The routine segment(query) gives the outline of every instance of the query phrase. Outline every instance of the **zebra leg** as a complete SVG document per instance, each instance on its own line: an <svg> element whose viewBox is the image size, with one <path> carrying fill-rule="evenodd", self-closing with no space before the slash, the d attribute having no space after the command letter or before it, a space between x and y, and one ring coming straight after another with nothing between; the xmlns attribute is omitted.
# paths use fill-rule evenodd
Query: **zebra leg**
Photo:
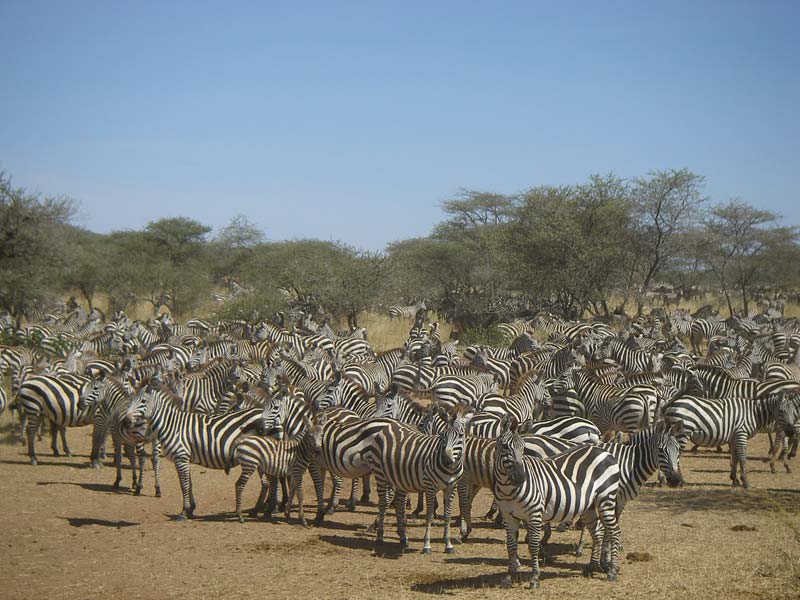
<svg viewBox="0 0 800 600"><path fill-rule="evenodd" d="M39 427L39 421L42 417L39 415L29 415L27 419L25 431L26 431L28 447L28 453L31 465L37 465L38 463L35 452L35 439L36 433Z"/></svg>
<svg viewBox="0 0 800 600"><path fill-rule="evenodd" d="M305 466L301 469L296 467L293 471L290 479L289 498L286 504L285 517L288 521L290 518L291 513L292 501L295 495L297 496L298 504L298 515L300 522L304 527L308 526L307 522L304 515L303 501L304 501L302 485L303 473L305 470Z"/></svg>
<svg viewBox="0 0 800 600"><path fill-rule="evenodd" d="M506 543L508 555L508 574L501 580L501 588L511 588L513 583L513 578L516 574L520 566L518 558L518 539L519 521L511 515L507 516L503 514L503 520L506 533ZM538 536L535 541L537 545L536 554L532 554L532 560L535 561L537 572L538 570Z"/></svg>
<svg viewBox="0 0 800 600"><path fill-rule="evenodd" d="M256 518L259 511L264 511L266 506L267 497L269 493L270 481L265 473L261 472L260 475L261 487L259 495L255 505L249 512L251 517Z"/></svg>
<svg viewBox="0 0 800 600"><path fill-rule="evenodd" d="M445 553L449 554L453 554L455 550L450 537L450 529L453 503L456 489L454 485L450 485L444 489L444 531Z"/></svg>
<svg viewBox="0 0 800 600"><path fill-rule="evenodd" d="M137 459L139 476L137 484L133 494L137 496L141 495L143 487L143 477L146 455L143 442L135 444L135 454Z"/></svg>
<svg viewBox="0 0 800 600"><path fill-rule="evenodd" d="M175 464L179 479L183 498L183 510L177 519L182 521L193 517L195 505L192 492L190 464L188 459L182 457L175 460Z"/></svg>
<svg viewBox="0 0 800 600"><path fill-rule="evenodd" d="M397 520L398 534L401 546L404 549L408 548L409 544L406 529L407 524L406 513L406 505L407 493L403 491L397 491L395 494L394 504L396 513Z"/></svg>
<svg viewBox="0 0 800 600"><path fill-rule="evenodd" d="M351 493L349 498L346 504L347 510L354 513L356 505L356 498L358 495L360 484L358 477L351 480ZM341 482L340 485L341 488Z"/></svg>
<svg viewBox="0 0 800 600"><path fill-rule="evenodd" d="M375 540L376 546L383 543L384 537L384 527L385 515L387 508L389 491L387 483L381 479L376 477L376 485L378 493L378 515L374 524L374 526L376 533L376 538Z"/></svg>
<svg viewBox="0 0 800 600"><path fill-rule="evenodd" d="M746 461L747 435L742 433L743 434L737 434L735 440L730 443L730 449L733 456L734 447L741 473L741 479L742 487L746 489L750 487L747 475ZM734 471L734 478L735 476L735 469Z"/></svg>
<svg viewBox="0 0 800 600"><path fill-rule="evenodd" d="M580 536L575 549L575 556L578 557L582 556L585 543L586 525L580 529Z"/></svg>
<svg viewBox="0 0 800 600"><path fill-rule="evenodd" d="M498 515L498 509L495 501L493 498L492 504L488 512L482 517L486 520L492 520L501 515Z"/></svg>
<svg viewBox="0 0 800 600"><path fill-rule="evenodd" d="M308 466L308 470L311 476L312 482L314 486L317 503L317 511L314 520L314 524L321 524L324 520L325 511L324 504L324 477L317 459L312 459L311 463Z"/></svg>
<svg viewBox="0 0 800 600"><path fill-rule="evenodd" d="M359 502L363 505L370 505L371 485L370 479L370 475L369 474L362 476L363 491Z"/></svg>
<svg viewBox="0 0 800 600"><path fill-rule="evenodd" d="M619 520L617 512L617 503L616 498L612 499L609 498L600 503L600 516L603 526L603 546L610 549L610 555L607 561L607 581L616 581L619 571L620 535ZM599 528L595 529L599 532Z"/></svg>
<svg viewBox="0 0 800 600"><path fill-rule="evenodd" d="M241 473L235 484L235 506L237 517L240 523L245 522L241 511L242 497L242 493L250 477L255 470L255 465L251 463L247 463L241 462Z"/></svg>
<svg viewBox="0 0 800 600"><path fill-rule="evenodd" d="M463 475L458 482L457 487L459 499L460 517L460 534L462 543L466 542L471 530L471 515L473 492L473 487L466 479Z"/></svg>
<svg viewBox="0 0 800 600"><path fill-rule="evenodd" d="M284 511L286 507L287 501L288 490L287 479L286 477L281 477L280 480L282 496L282 502L277 506L278 511ZM289 503L292 501L289 499Z"/></svg>
<svg viewBox="0 0 800 600"><path fill-rule="evenodd" d="M343 479L340 477L331 473L332 485L332 492L326 511L327 514L333 514L336 510L341 492ZM324 483L325 472L323 471L321 477ZM354 505L352 509L356 509Z"/></svg>
<svg viewBox="0 0 800 600"><path fill-rule="evenodd" d="M539 587L539 576L540 572L538 559L539 551L539 540L542 526L541 517L541 512L531 517L527 524L528 538L528 546L531 557L532 565L532 571L530 583L530 588L535 589Z"/></svg>
<svg viewBox="0 0 800 600"><path fill-rule="evenodd" d="M273 477L268 479L269 485L268 499L264 514L264 520L271 520L272 514L275 510L277 505L277 492L278 478Z"/></svg>
<svg viewBox="0 0 800 600"><path fill-rule="evenodd" d="M116 473L116 477L113 486L112 484L113 489L118 489L122 478L122 447L121 438L118 436L113 436L114 452L114 461ZM134 488L135 486L135 470L134 472Z"/></svg>
<svg viewBox="0 0 800 600"><path fill-rule="evenodd" d="M784 466L788 466L785 460L784 441L784 435L782 431L779 431L773 441L771 432L768 433L769 439L769 447L768 460L771 473L776 473L775 464L777 458L783 458Z"/></svg>
<svg viewBox="0 0 800 600"><path fill-rule="evenodd" d="M430 542L431 530L434 517L436 495L436 491L425 491L427 508L426 513L426 528L422 553L427 554L431 554L432 550Z"/></svg>
<svg viewBox="0 0 800 600"><path fill-rule="evenodd" d="M413 516L417 517L424 512L424 504L425 494L420 492L417 496L417 505L415 509L412 513Z"/></svg>
<svg viewBox="0 0 800 600"><path fill-rule="evenodd" d="M160 446L157 440L152 441L152 455L151 460L154 472L155 484L155 497L161 497L160 474ZM140 471L140 485L141 483L141 469ZM143 447L142 450L144 452Z"/></svg>
<svg viewBox="0 0 800 600"><path fill-rule="evenodd" d="M94 425L92 440L92 445L90 457L91 464L91 468L97 469L101 467L102 465L100 458L100 450L103 445L106 434L106 431L104 427L96 421Z"/></svg>
<svg viewBox="0 0 800 600"><path fill-rule="evenodd" d="M52 421L50 421L51 448L54 457L59 457L60 455L57 445L58 429Z"/></svg>
<svg viewBox="0 0 800 600"><path fill-rule="evenodd" d="M63 450L66 457L71 457L72 455L67 443L67 429L66 425L62 425L59 429L60 437L61 437L62 445Z"/></svg>

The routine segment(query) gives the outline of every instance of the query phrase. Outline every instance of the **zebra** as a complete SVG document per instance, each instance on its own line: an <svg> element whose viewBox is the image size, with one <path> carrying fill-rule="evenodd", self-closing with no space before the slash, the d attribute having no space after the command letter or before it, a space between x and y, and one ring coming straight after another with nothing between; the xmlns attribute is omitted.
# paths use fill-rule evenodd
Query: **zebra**
<svg viewBox="0 0 800 600"><path fill-rule="evenodd" d="M420 310L424 310L427 308L425 302L420 302L413 305L402 306L398 305L393 305L388 308L388 314L391 320L396 318L401 319L410 319L414 318Z"/></svg>
<svg viewBox="0 0 800 600"><path fill-rule="evenodd" d="M342 375L353 381L371 395L386 391L393 371L405 358L405 348L396 348L379 354L373 363L349 365L343 369Z"/></svg>
<svg viewBox="0 0 800 600"><path fill-rule="evenodd" d="M92 468L100 468L100 452L104 444L106 436L110 431L114 445L116 477L112 487L117 490L122 478L122 455L123 449L131 465L132 479L131 489L136 496L140 495L143 488L143 478L145 455L143 443L132 444L124 443L120 431L120 421L130 405L130 394L124 383L107 376L100 384L97 394L93 398L82 394L79 400L79 408L84 411L93 400L95 405L94 410L92 444L90 459ZM155 478L155 497L161 497L159 454L158 441L152 439L152 462ZM138 457L138 471L137 468L136 457Z"/></svg>
<svg viewBox="0 0 800 600"><path fill-rule="evenodd" d="M778 431L775 441L770 450L769 464L771 472L775 474L775 461L779 451L785 469L787 473L791 473L791 469L788 463L788 459L793 458L796 454L798 443L800 439L800 403L796 398L794 399L784 396L781 402L776 415L776 428ZM788 450L784 448L784 438L791 439L791 446Z"/></svg>
<svg viewBox="0 0 800 600"><path fill-rule="evenodd" d="M431 389L433 403L450 413L454 412L459 407L476 409L480 399L483 395L497 391L497 383L491 373L481 373L473 375L442 375L435 380Z"/></svg>
<svg viewBox="0 0 800 600"><path fill-rule="evenodd" d="M190 468L191 462L210 468L223 469L238 435L260 425L263 410L258 408L234 412L218 417L180 411L165 398L144 387L132 395L129 407L120 425L123 438L134 443L146 441L153 434L159 440L161 452L175 464L181 486L183 499L183 509L178 519L183 520L193 517L196 504L192 491Z"/></svg>
<svg viewBox="0 0 800 600"><path fill-rule="evenodd" d="M709 339L714 336L723 335L727 332L727 323L723 320L711 320L707 318L696 318L691 322L690 329L690 337L691 349L694 354L700 355L700 345L703 339Z"/></svg>
<svg viewBox="0 0 800 600"><path fill-rule="evenodd" d="M565 522L580 518L589 527L593 537L592 557L587 572L604 569L603 560L606 554L601 546L609 549L610 557L607 562L608 581L616 580L619 569L618 562L620 535L617 513L617 498L620 482L620 470L614 457L604 450L591 446L583 446L568 450L549 459L538 459L525 456L525 445L513 419L507 419L505 429L496 442L495 451L493 492L504 521L508 554L508 574L501 583L502 587L509 588L519 567L517 542L520 520L526 524L532 564L531 589L539 586L539 567L538 560L542 523ZM598 519L602 522L603 532L602 542L593 526Z"/></svg>
<svg viewBox="0 0 800 600"><path fill-rule="evenodd" d="M670 427L662 422L633 434L629 443L624 444L613 442L604 443L598 446L616 458L620 473L620 483L617 499L617 518L619 518L626 504L637 497L642 485L658 471L660 479L662 475L669 486L674 488L680 485L682 481L679 463L680 445L676 436L680 427L674 424ZM585 532L583 528L576 550L576 555L581 556Z"/></svg>
<svg viewBox="0 0 800 600"><path fill-rule="evenodd" d="M184 374L175 378L175 393L184 398L183 410L205 414L214 414L218 400L226 392L240 379L240 371L238 361L221 358L216 358L201 369L195 372Z"/></svg>
<svg viewBox="0 0 800 600"><path fill-rule="evenodd" d="M235 485L235 502L237 517L240 522L245 522L241 511L242 493L252 473L257 469L262 478L271 478L271 483L268 487L274 489L277 479L290 478L289 496L285 501L285 518L290 519L292 499L296 493L298 500L298 515L302 526L307 524L304 514L302 480L303 474L312 462L321 443L321 435L326 417L322 415L312 423L306 418L303 431L297 438L277 439L255 435L240 436L234 445L225 469L227 475L232 466L237 464L241 465L241 473ZM318 490L316 523L323 520L323 500L321 490ZM269 520L275 508L274 494L270 494L270 500L264 512L264 519ZM265 491L262 485L262 496L256 506L262 504Z"/></svg>
<svg viewBox="0 0 800 600"><path fill-rule="evenodd" d="M454 415L449 418L447 428L440 434L432 436L417 432L396 421L378 432L367 455L367 459L375 474L379 499L379 512L376 524L376 545L383 544L385 515L389 504L389 487L395 492L394 505L397 512L397 524L401 547L407 547L405 508L407 492L425 492L427 501L426 530L423 546L423 554L431 554L430 538L434 512L435 497L438 490L444 489L444 537L446 553L454 553L454 548L450 536L450 523L455 486L463 471L463 455L465 428L468 418L461 410Z"/></svg>
<svg viewBox="0 0 800 600"><path fill-rule="evenodd" d="M494 489L494 453L496 439L466 436L464 454L464 472L458 483L458 489L460 513L460 531L462 543L466 541L472 530L472 505L477 492L482 488ZM544 458L567 450L575 446L572 442L550 437L526 434L521 437L525 443L525 455L540 458ZM497 510L494 504L485 518L493 520Z"/></svg>
<svg viewBox="0 0 800 600"><path fill-rule="evenodd" d="M342 478L351 478L354 482L369 475L372 469L367 457L375 437L381 430L395 422L391 419L383 418L360 419L354 412L338 407L326 410L329 416L322 432L321 449L319 456L319 471L320 483L315 485L320 485L328 471L332 474L334 484L326 514L331 514L335 511L341 492ZM355 486L346 507L350 512L355 510L356 490ZM336 417L331 416L335 411Z"/></svg>
<svg viewBox="0 0 800 600"><path fill-rule="evenodd" d="M661 356L657 354L639 350L628 345L625 341L618 339L610 339L604 348L605 356L613 359L619 363L626 372L644 372L652 370L656 371L660 370Z"/></svg>
<svg viewBox="0 0 800 600"><path fill-rule="evenodd" d="M592 380L587 374L576 371L573 375L574 388L583 407L582 413L576 416L586 417L594 422L605 436L618 432L626 432L631 433L641 428L646 428L654 418L654 412L658 403L658 393L653 385L640 385L623 388L601 384Z"/></svg>
<svg viewBox="0 0 800 600"><path fill-rule="evenodd" d="M720 446L726 443L730 445L730 477L733 488L741 485L745 488L749 488L746 466L746 452L748 440L758 432L769 432L777 429L776 421L783 398L782 395L772 395L760 398L727 398L723 400L688 396L683 396L676 399L665 409L664 418L667 423L681 426L677 435L682 452L689 439L699 446ZM741 482L737 477L737 466L741 473Z"/></svg>
<svg viewBox="0 0 800 600"><path fill-rule="evenodd" d="M56 441L60 431L63 451L67 457L71 456L66 437L66 427L75 427L89 425L93 416L93 409L80 410L79 403L81 396L89 398L97 395L99 386L85 377L70 375L60 376L34 375L29 377L21 384L17 399L25 413L27 420L26 431L30 464L34 465L38 464L35 449L34 437L42 419L46 418L51 424L51 446L54 456L59 456Z"/></svg>

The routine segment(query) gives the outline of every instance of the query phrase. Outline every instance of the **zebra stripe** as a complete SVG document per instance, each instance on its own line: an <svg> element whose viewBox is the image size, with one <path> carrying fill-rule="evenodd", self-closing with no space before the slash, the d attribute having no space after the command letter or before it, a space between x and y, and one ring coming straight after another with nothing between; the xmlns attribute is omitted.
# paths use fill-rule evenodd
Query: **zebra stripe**
<svg viewBox="0 0 800 600"><path fill-rule="evenodd" d="M242 432L259 424L262 416L262 409L240 411L217 417L179 411L163 397L143 389L132 396L130 405L121 424L122 436L133 442L145 442L151 433L158 438L163 454L175 463L183 494L183 508L180 519L192 518L196 504L192 491L191 478L189 465L193 462L209 468L223 469L230 456L235 440Z"/></svg>
<svg viewBox="0 0 800 600"><path fill-rule="evenodd" d="M538 587L539 571L538 558L542 523L571 521L580 517L594 537L589 572L603 570L602 546L611 547L608 562L608 581L616 580L619 569L620 530L616 511L620 472L614 457L600 448L584 446L569 450L549 459L538 459L525 456L525 444L513 424L496 441L493 491L505 524L508 555L509 574L503 579L502 587L510 587L519 566L517 555L517 538L520 520L526 524L532 564L531 588ZM593 524L599 519L602 523L604 537L597 535Z"/></svg>

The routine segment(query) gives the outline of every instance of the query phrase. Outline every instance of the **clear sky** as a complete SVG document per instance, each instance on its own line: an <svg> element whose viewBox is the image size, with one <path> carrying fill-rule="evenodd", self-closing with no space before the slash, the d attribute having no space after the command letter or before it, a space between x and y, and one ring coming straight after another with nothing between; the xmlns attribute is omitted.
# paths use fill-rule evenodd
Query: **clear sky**
<svg viewBox="0 0 800 600"><path fill-rule="evenodd" d="M342 240L363 248L380 249L389 241L428 234L442 215L438 205L463 187L511 194L535 185L579 183L595 172L635 177L655 169L686 168L707 177L706 193L719 202L735 197L784 215L787 223L800 224L800 202L795 185L800 167L800 1L540 2L117 2L0 0L0 165L17 185L44 194L65 194L80 201L78 224L99 232L140 227L162 216L187 216L218 228L237 214L247 215L273 239L308 237Z"/></svg>

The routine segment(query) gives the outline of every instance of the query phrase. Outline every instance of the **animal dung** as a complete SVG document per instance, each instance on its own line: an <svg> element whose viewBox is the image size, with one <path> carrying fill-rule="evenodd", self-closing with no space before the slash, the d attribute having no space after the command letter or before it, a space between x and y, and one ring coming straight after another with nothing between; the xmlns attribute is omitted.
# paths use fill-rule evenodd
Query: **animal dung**
<svg viewBox="0 0 800 600"><path fill-rule="evenodd" d="M754 527L749 526L745 525L738 525L731 527L731 531L739 532L740 531L745 531L749 532L756 531L756 528Z"/></svg>
<svg viewBox="0 0 800 600"><path fill-rule="evenodd" d="M649 553L645 552L631 552L626 555L627 560L634 562L648 562L653 560L653 556Z"/></svg>

